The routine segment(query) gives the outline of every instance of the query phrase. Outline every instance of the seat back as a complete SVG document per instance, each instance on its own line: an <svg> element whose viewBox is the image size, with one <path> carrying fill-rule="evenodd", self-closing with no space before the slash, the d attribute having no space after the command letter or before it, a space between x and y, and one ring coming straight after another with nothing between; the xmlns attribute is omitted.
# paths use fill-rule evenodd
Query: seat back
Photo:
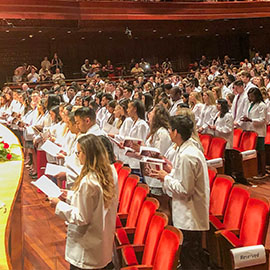
<svg viewBox="0 0 270 270"><path fill-rule="evenodd" d="M219 137L213 137L210 144L207 155L207 159L223 158L224 157L224 153L227 141L223 138Z"/></svg>
<svg viewBox="0 0 270 270"><path fill-rule="evenodd" d="M209 182L210 192L212 189L212 187L217 174L217 170L215 168L209 167L208 168Z"/></svg>
<svg viewBox="0 0 270 270"><path fill-rule="evenodd" d="M125 180L125 185L124 185L121 197L119 204L119 207L118 212L121 213L128 213L133 195L138 182L139 182L139 176L135 175L129 175L126 181Z"/></svg>
<svg viewBox="0 0 270 270"><path fill-rule="evenodd" d="M145 265L153 265L154 258L160 238L161 235L165 227L168 223L168 219L167 215L161 212L159 213L155 213L151 221L147 235L145 243L144 251L142 259L142 264Z"/></svg>
<svg viewBox="0 0 270 270"><path fill-rule="evenodd" d="M138 218L137 224L134 236L134 240L133 243L136 244L144 244L146 239L147 231L148 233L149 225L150 223L152 218L159 206L159 202L156 199L152 198L147 198L144 202Z"/></svg>
<svg viewBox="0 0 270 270"><path fill-rule="evenodd" d="M233 148L238 148L239 146L239 145L243 131L242 129L234 129L233 140Z"/></svg>
<svg viewBox="0 0 270 270"><path fill-rule="evenodd" d="M161 235L153 265L153 270L169 270L173 269L174 263L175 265L176 256L178 252L179 248L182 244L183 240L183 236L181 231L176 228L172 226L167 226L163 231Z"/></svg>
<svg viewBox="0 0 270 270"><path fill-rule="evenodd" d="M267 126L267 131L265 139L265 144L270 144L270 125Z"/></svg>
<svg viewBox="0 0 270 270"><path fill-rule="evenodd" d="M244 246L257 245L264 244L265 240L265 236L268 223L269 215L269 204L266 200L259 198L250 198L248 202L244 213L241 227L240 232L240 239L243 245Z"/></svg>
<svg viewBox="0 0 270 270"><path fill-rule="evenodd" d="M117 160L114 164L115 170L116 168L116 170L118 174L120 170L123 166L123 162L118 160L118 162Z"/></svg>
<svg viewBox="0 0 270 270"><path fill-rule="evenodd" d="M258 135L256 132L250 131L244 131L241 137L241 138L240 142L239 147L241 150L242 151L252 150L255 149Z"/></svg>
<svg viewBox="0 0 270 270"><path fill-rule="evenodd" d="M222 175L218 175L215 180L212 189L210 196L210 214L215 215L224 215L225 210L229 196L232 187L234 183L234 181L230 176Z"/></svg>
<svg viewBox="0 0 270 270"><path fill-rule="evenodd" d="M138 216L140 212L142 205L146 197L149 192L149 187L145 184L139 184L136 188L132 199L131 201L130 208L128 214L127 222L126 223L126 227L136 227Z"/></svg>
<svg viewBox="0 0 270 270"><path fill-rule="evenodd" d="M199 137L204 150L204 155L207 155L209 148L212 138L212 135L208 134L199 134Z"/></svg>
<svg viewBox="0 0 270 270"><path fill-rule="evenodd" d="M239 185L235 185L232 189L229 197L224 217L223 223L225 227L225 229L240 229L242 221L242 218L250 195L247 189L243 186Z"/></svg>
<svg viewBox="0 0 270 270"><path fill-rule="evenodd" d="M119 170L118 175L118 179L119 195L119 201L120 201L124 184L128 176L131 173L131 169L128 167L123 167Z"/></svg>

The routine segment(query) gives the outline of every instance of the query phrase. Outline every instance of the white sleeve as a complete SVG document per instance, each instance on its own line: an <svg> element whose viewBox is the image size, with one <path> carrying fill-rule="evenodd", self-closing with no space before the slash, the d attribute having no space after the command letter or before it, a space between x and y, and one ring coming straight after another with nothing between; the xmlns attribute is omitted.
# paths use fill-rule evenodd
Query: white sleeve
<svg viewBox="0 0 270 270"><path fill-rule="evenodd" d="M222 121L222 125L218 125L216 126L216 130L221 133L226 133L224 134L232 132L233 128L233 119L231 114L229 113L228 113L224 116L225 124L224 121Z"/></svg>
<svg viewBox="0 0 270 270"><path fill-rule="evenodd" d="M178 168L174 168L170 174L166 176L165 177L163 185L163 189L167 192L171 192L172 194L176 194L183 198L186 198L191 197L194 191L195 181L195 170L194 163L196 167L196 165L191 159L187 157L183 157L182 159L181 157L180 163ZM179 177L175 178L174 179L175 169L179 170Z"/></svg>
<svg viewBox="0 0 270 270"><path fill-rule="evenodd" d="M93 189L88 183L82 183L78 191L77 191L72 195L78 197L74 201L74 205L70 205L62 201L58 202L56 207L55 212L59 217L65 220L69 223L78 225L79 226L86 225L90 223L92 218L92 215L95 209L98 199L98 194L97 190Z"/></svg>

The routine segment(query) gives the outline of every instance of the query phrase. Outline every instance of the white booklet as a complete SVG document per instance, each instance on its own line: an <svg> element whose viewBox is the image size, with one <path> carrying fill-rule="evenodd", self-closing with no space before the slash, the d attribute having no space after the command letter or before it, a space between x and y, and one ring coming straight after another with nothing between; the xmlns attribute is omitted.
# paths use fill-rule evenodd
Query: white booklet
<svg viewBox="0 0 270 270"><path fill-rule="evenodd" d="M61 151L61 147L60 147L54 143L48 140L41 146L41 148L42 150L54 157L56 157L59 152Z"/></svg>
<svg viewBox="0 0 270 270"><path fill-rule="evenodd" d="M62 193L59 187L52 181L47 177L44 175L37 180L30 183L34 185L38 188L49 197L56 197L58 198Z"/></svg>
<svg viewBox="0 0 270 270"><path fill-rule="evenodd" d="M53 164L49 163L47 163L45 171L46 176L47 175L51 175L53 176L58 174L62 172L67 172L67 168L63 166Z"/></svg>

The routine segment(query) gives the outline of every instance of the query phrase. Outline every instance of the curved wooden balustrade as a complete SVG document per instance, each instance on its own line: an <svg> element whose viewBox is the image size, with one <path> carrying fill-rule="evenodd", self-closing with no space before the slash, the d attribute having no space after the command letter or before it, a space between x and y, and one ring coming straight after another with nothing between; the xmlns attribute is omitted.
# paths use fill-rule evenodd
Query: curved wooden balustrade
<svg viewBox="0 0 270 270"><path fill-rule="evenodd" d="M5 207L0 210L0 269L3 270L13 269L20 270L22 266L22 244L21 221L20 191L23 169L23 159L18 161L11 161L0 163L0 203L5 204ZM0 123L0 134L4 139L4 141L10 144L19 144L17 137L7 128ZM21 149L17 149L17 153L22 155Z"/></svg>
<svg viewBox="0 0 270 270"><path fill-rule="evenodd" d="M213 19L236 18L250 18L269 17L270 11L270 2L263 2L259 1L253 2L133 2L129 1L125 2L119 1L76 1L28 0L0 0L0 18L19 19L23 18L30 19L48 19L71 20L198 20Z"/></svg>

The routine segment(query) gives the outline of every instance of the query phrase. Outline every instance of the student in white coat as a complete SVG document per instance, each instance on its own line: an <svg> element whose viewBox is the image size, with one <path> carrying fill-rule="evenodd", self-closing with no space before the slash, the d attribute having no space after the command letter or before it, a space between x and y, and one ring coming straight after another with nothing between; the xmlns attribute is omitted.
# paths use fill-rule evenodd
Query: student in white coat
<svg viewBox="0 0 270 270"><path fill-rule="evenodd" d="M246 112L242 120L247 123L247 130L255 131L258 135L256 148L258 155L258 175L255 179L261 179L266 177L265 168L265 162L266 164L265 155L265 143L267 116L267 107L263 100L263 96L258 88L250 88L248 92L248 96L250 103L249 107Z"/></svg>
<svg viewBox="0 0 270 270"><path fill-rule="evenodd" d="M203 97L204 105L202 108L200 118L198 124L197 124L199 128L198 127L198 131L199 133L208 134L213 134L213 132L210 128L209 130L209 124L211 124L217 112L215 99L214 98L213 92L209 90L207 90L207 91L203 93Z"/></svg>
<svg viewBox="0 0 270 270"><path fill-rule="evenodd" d="M208 125L210 126L208 127L214 131L214 136L223 138L227 141L226 148L227 149L232 149L233 147L233 120L232 116L229 112L228 102L224 99L219 99L217 102L217 108L218 112L215 117L212 125Z"/></svg>
<svg viewBox="0 0 270 270"><path fill-rule="evenodd" d="M196 126L199 121L201 113L203 107L202 100L202 96L200 92L191 92L189 96L189 101L190 107L193 112L195 116Z"/></svg>
<svg viewBox="0 0 270 270"><path fill-rule="evenodd" d="M249 105L249 101L247 95L247 94L244 89L244 85L243 81L239 80L236 80L233 85L235 93L236 92L237 93L233 101L231 110L234 121L234 127L237 128L241 127L242 129L246 129L246 122L241 121Z"/></svg>
<svg viewBox="0 0 270 270"><path fill-rule="evenodd" d="M131 117L133 121L132 125L129 131L128 136L134 138L139 139L143 141L146 141L147 136L149 132L149 127L145 120L145 111L143 103L139 100L135 99L128 104L128 108L127 110L129 117ZM140 169L139 159L130 156L129 161L129 165L132 170L133 170L132 173L140 175L140 172L139 167Z"/></svg>
<svg viewBox="0 0 270 270"><path fill-rule="evenodd" d="M73 191L64 191L65 202L57 198L49 198L52 206L56 206L55 213L64 220L68 222L67 236L65 258L70 264L70 270L89 269L102 269L111 263L112 259L114 236L117 210L118 198L112 170L106 149L100 139L94 135L90 134L82 137L78 140L77 153L80 162L83 166L82 170L73 187Z"/></svg>
<svg viewBox="0 0 270 270"><path fill-rule="evenodd" d="M163 190L172 194L172 209L173 225L182 230L184 238L180 258L181 265L183 270L203 270L207 269L204 252L202 248L202 231L207 231L209 228L209 192L210 194L209 183L208 170L205 158L203 154L194 144L190 139L193 128L193 122L186 116L175 116L170 118L170 135L172 140L177 146L176 154L173 163L173 169L169 174L164 170L153 172L153 177L159 178L163 184Z"/></svg>

